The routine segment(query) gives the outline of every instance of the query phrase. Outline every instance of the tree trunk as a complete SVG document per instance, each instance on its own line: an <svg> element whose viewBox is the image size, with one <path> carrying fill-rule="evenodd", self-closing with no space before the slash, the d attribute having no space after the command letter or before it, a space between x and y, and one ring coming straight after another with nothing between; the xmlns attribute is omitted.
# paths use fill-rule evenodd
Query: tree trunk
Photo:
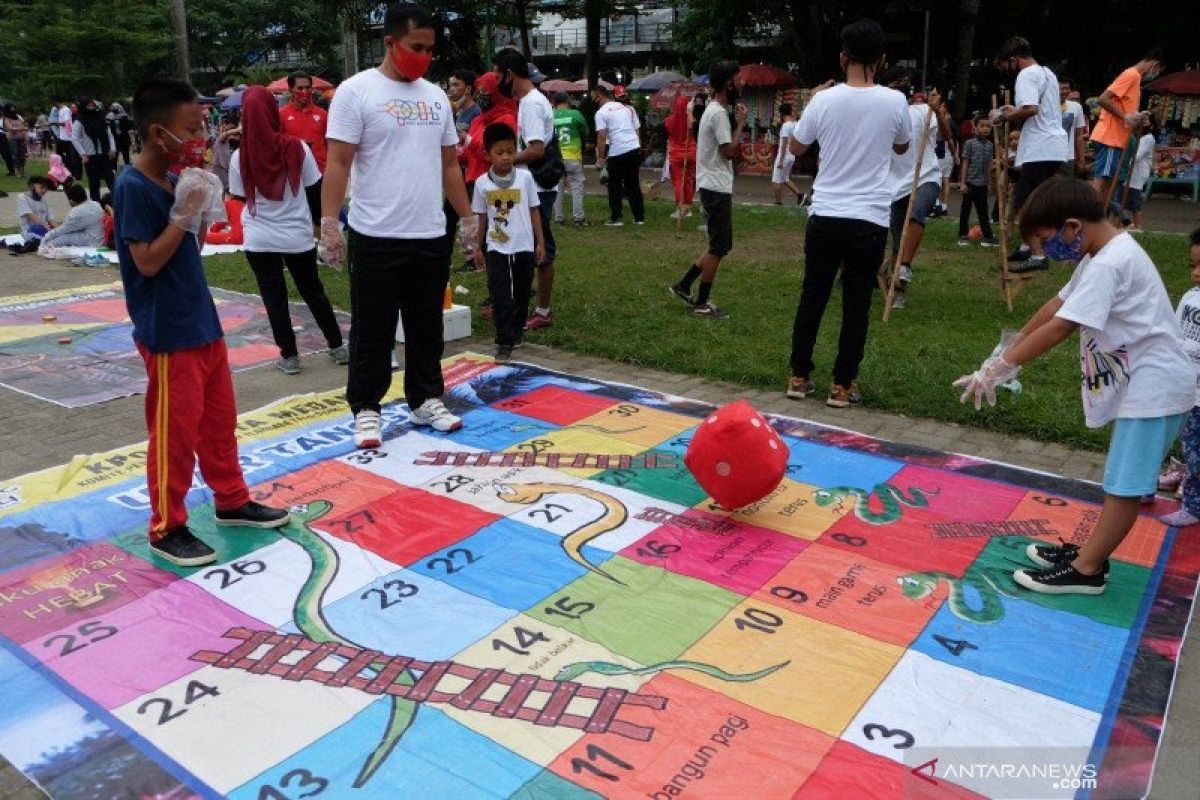
<svg viewBox="0 0 1200 800"><path fill-rule="evenodd" d="M527 0L517 0L515 4L518 17L518 23L521 36L522 51L527 61L532 61L532 50L529 31L528 10Z"/></svg>
<svg viewBox="0 0 1200 800"><path fill-rule="evenodd" d="M188 35L186 9L184 0L172 0L171 12L173 31L175 63L177 76L185 81L190 81L190 65L188 47Z"/></svg>
<svg viewBox="0 0 1200 800"><path fill-rule="evenodd" d="M348 10L342 17L342 29L341 33L343 64L343 77L348 78L359 72L358 31L357 17L353 12Z"/></svg>
<svg viewBox="0 0 1200 800"><path fill-rule="evenodd" d="M960 8L958 29L959 33L956 62L954 117L961 120L965 117L970 87L970 70L974 46L975 32L978 15L980 0L960 0Z"/></svg>
<svg viewBox="0 0 1200 800"><path fill-rule="evenodd" d="M603 15L603 5L602 0L585 0L584 6L585 12L586 37L585 72L589 93L598 85L600 66L600 33Z"/></svg>

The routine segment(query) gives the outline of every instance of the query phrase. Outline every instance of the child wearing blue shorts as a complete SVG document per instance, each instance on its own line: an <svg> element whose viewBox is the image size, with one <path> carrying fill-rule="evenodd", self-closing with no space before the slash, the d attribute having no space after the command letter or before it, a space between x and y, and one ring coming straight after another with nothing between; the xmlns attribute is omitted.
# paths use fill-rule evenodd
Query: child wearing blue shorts
<svg viewBox="0 0 1200 800"><path fill-rule="evenodd" d="M984 397L994 406L996 386L1014 378L1022 365L1056 347L1078 329L1080 342L1083 404L1087 426L1096 428L1114 422L1104 474L1104 505L1093 532L1083 546L1038 544L1028 546L1026 556L1038 568L1017 570L1013 580L1029 590L1052 594L1103 594L1109 571L1108 559L1127 535L1138 517L1141 496L1155 492L1160 463L1177 439L1196 398L1196 381L1167 292L1151 259L1131 235L1119 231L1106 220L1103 197L1086 182L1055 177L1037 188L1028 200L1020 220L1022 237L1042 240L1047 255L1053 260L1079 262L1069 282L1031 317L1017 336L998 347L976 372L954 383L964 389L962 401L973 395L977 409Z"/></svg>

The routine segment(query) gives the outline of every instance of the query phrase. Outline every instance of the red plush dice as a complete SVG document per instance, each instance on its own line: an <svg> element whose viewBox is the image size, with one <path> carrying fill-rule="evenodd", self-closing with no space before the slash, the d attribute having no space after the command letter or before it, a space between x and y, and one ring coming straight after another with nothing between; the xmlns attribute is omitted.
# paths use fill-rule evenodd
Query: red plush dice
<svg viewBox="0 0 1200 800"><path fill-rule="evenodd" d="M761 500L778 486L787 471L788 451L785 443L759 412L746 401L740 400L718 409L699 426L691 441L684 459L695 480L723 507L732 510Z"/></svg>

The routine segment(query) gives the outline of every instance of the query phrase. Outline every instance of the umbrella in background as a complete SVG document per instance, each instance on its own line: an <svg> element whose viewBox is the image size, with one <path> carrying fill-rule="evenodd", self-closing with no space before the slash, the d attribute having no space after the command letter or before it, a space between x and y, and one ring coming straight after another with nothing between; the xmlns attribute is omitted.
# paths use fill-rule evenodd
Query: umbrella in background
<svg viewBox="0 0 1200 800"><path fill-rule="evenodd" d="M274 81L267 86L267 89L274 94L278 94L288 91L287 75ZM329 82L319 77L313 76L312 81L313 89L321 91L332 89L333 85Z"/></svg>
<svg viewBox="0 0 1200 800"><path fill-rule="evenodd" d="M220 98L226 98L230 96L235 93L236 89L233 87L226 87L221 89L216 92L216 96Z"/></svg>
<svg viewBox="0 0 1200 800"><path fill-rule="evenodd" d="M561 79L551 79L543 81L539 88L544 94L553 94L559 92L574 93L580 91L574 87L577 82Z"/></svg>
<svg viewBox="0 0 1200 800"><path fill-rule="evenodd" d="M677 72L667 70L655 72L641 77L633 81L626 87L629 91L651 93L655 92L670 84L685 81L685 76Z"/></svg>
<svg viewBox="0 0 1200 800"><path fill-rule="evenodd" d="M697 94L704 93L704 87L695 82L687 81L680 81L661 88L651 96L648 103L649 108L660 111L669 111L672 107L677 96L681 94L691 97Z"/></svg>
<svg viewBox="0 0 1200 800"><path fill-rule="evenodd" d="M240 109L242 104L242 98L244 90L240 91L236 91L224 99L220 106L221 110L227 110Z"/></svg>
<svg viewBox="0 0 1200 800"><path fill-rule="evenodd" d="M756 64L740 66L740 74L746 86L753 87L793 87L797 85L795 77L790 73L782 69L770 65Z"/></svg>
<svg viewBox="0 0 1200 800"><path fill-rule="evenodd" d="M1151 91L1185 95L1200 95L1200 70L1187 70L1163 76L1148 84L1145 88Z"/></svg>
<svg viewBox="0 0 1200 800"><path fill-rule="evenodd" d="M588 91L588 86L587 79L585 78L572 83L573 88L568 91L577 92L584 92ZM613 84L601 79L598 81L598 85L610 90L613 88Z"/></svg>

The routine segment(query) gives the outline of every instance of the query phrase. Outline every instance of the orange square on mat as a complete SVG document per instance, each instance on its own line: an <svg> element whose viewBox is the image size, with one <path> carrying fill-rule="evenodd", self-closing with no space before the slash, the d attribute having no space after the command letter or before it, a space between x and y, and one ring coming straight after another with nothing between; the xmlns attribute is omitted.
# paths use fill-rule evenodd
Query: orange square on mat
<svg viewBox="0 0 1200 800"><path fill-rule="evenodd" d="M914 775L907 766L896 761L879 757L848 742L838 740L821 762L816 771L795 795L796 800L845 800L849 798L902 798L906 800L960 800L982 798L978 794L941 778L930 780Z"/></svg>
<svg viewBox="0 0 1200 800"><path fill-rule="evenodd" d="M815 543L797 555L779 572L754 594L755 599L892 644L907 647L921 632L937 610L945 591L940 586L933 597L918 602L904 596L899 581L905 570L858 555Z"/></svg>
<svg viewBox="0 0 1200 800"><path fill-rule="evenodd" d="M662 800L679 795L709 798L791 798L835 742L833 737L766 713L672 675L660 674L639 689L639 694L666 697L666 707L661 710L626 705L618 713L619 718L654 730L649 741L639 741L618 735L591 733L579 739L550 765L551 771L606 797L648 797Z"/></svg>
<svg viewBox="0 0 1200 800"><path fill-rule="evenodd" d="M1035 527L1046 534L1030 532L1025 535L1056 543L1060 537L1068 543L1081 544L1089 538L1099 519L1101 506L1077 500L1031 491L1021 501L1009 517L1010 520L1027 520L1040 521ZM1131 530L1114 553L1112 558L1152 568L1157 561L1168 527L1150 516L1140 515Z"/></svg>

